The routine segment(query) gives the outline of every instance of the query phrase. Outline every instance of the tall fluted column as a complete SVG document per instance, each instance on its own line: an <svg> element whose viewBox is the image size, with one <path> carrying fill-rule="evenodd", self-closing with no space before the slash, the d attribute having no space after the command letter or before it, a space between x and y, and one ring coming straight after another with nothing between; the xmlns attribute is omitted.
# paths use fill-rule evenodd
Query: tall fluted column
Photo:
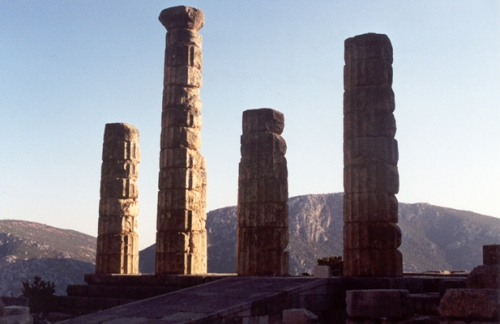
<svg viewBox="0 0 500 324"><path fill-rule="evenodd" d="M399 189L399 178L397 166L398 156L398 147L395 138L396 126L393 112L395 108L394 95L392 88L392 72L393 52L391 42L386 35L369 33L345 40L344 96L344 271L346 276L384 276L393 277L402 275L402 254L397 249L401 243L401 232L398 226L398 202L395 196Z"/></svg>
<svg viewBox="0 0 500 324"><path fill-rule="evenodd" d="M202 39L198 32L203 26L204 16L201 10L184 6L179 6L163 10L158 19L167 28L164 79L159 185L156 248L156 274L198 274L207 272L207 240L205 223L206 219L206 175L205 160L198 151L201 146L200 130L202 126L201 117L201 103L199 95L201 84L202 54L201 44Z"/></svg>
<svg viewBox="0 0 500 324"><path fill-rule="evenodd" d="M106 124L105 128L102 159L100 196L96 262L96 274L135 274L139 272L138 264L139 260L138 247L139 243L138 236L138 225L137 218L139 211L137 180L138 176L138 165L140 161L139 140L139 132L134 126L122 123Z"/></svg>
<svg viewBox="0 0 500 324"><path fill-rule="evenodd" d="M280 136L284 128L284 115L276 110L266 108L243 111L243 134L241 138L241 160L239 166L237 246L237 275L285 276L289 271L289 253L284 251L288 244L289 239L288 226L288 209L287 205L288 193L286 150L286 141Z"/></svg>

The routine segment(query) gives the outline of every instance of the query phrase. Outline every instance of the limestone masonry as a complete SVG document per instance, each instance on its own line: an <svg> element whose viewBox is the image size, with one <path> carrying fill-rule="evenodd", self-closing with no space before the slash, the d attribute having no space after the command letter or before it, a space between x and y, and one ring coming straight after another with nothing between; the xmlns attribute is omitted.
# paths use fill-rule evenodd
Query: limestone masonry
<svg viewBox="0 0 500 324"><path fill-rule="evenodd" d="M122 123L114 123L105 125L102 161L99 212L96 263L96 274L135 274L139 272L138 265L139 258L138 249L139 244L138 237L138 226L137 217L139 213L138 190L137 184L138 172L138 165L140 161L139 140L139 132L134 126Z"/></svg>
<svg viewBox="0 0 500 324"><path fill-rule="evenodd" d="M205 227L206 215L206 175L205 160L198 151L201 146L200 130L202 126L199 90L201 86L202 52L201 45L202 39L198 32L203 26L204 16L201 10L184 6L179 6L163 10L158 19L167 28L164 79L159 184L156 247L156 274L198 274L207 272L207 236Z"/></svg>
<svg viewBox="0 0 500 324"><path fill-rule="evenodd" d="M397 166L398 158L398 146L395 137L396 127L393 112L395 108L394 95L392 88L392 70L393 52L391 42L386 35L370 33L349 38L345 42L344 91L344 265L344 276L376 276L380 277L402 276L402 254L397 249L401 243L401 232L398 226L398 202L395 196L399 189L399 178Z"/></svg>
<svg viewBox="0 0 500 324"><path fill-rule="evenodd" d="M265 108L260 109L248 110L243 112L243 134L241 138L241 158L239 166L237 232L237 275L265 275L280 276L287 275L289 270L289 253L284 251L289 242L288 224L288 209L287 205L288 193L286 150L286 141L280 136L284 128L284 115L276 110Z"/></svg>

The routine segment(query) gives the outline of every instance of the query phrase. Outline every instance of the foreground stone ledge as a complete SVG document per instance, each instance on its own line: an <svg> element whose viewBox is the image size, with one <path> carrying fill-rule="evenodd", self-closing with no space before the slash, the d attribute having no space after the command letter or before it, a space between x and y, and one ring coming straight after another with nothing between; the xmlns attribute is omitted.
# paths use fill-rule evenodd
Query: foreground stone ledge
<svg viewBox="0 0 500 324"><path fill-rule="evenodd" d="M409 293L407 290L351 290L346 292L346 307L347 314L351 317L362 317L374 319L387 317L394 318L405 318L414 314L410 306Z"/></svg>
<svg viewBox="0 0 500 324"><path fill-rule="evenodd" d="M470 273L467 278L467 288L476 289L500 289L500 265L482 265L474 268Z"/></svg>
<svg viewBox="0 0 500 324"><path fill-rule="evenodd" d="M441 316L445 316L453 318L459 318L478 319L499 321L499 309L500 305L499 300L499 291L496 289L448 289L442 299L438 311Z"/></svg>

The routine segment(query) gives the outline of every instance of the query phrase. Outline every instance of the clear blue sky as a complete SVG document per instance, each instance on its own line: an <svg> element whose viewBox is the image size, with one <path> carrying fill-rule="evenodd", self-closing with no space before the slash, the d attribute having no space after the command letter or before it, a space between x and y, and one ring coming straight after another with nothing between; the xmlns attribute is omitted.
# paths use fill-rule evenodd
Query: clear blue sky
<svg viewBox="0 0 500 324"><path fill-rule="evenodd" d="M163 8L184 4L202 9L205 14L205 27L199 32L203 37L203 85L201 92L203 107L202 152L208 164L208 210L237 204L237 184L242 111L269 106L286 114L284 137L288 144L289 196L343 191L342 177L343 159L342 147L343 43L346 38L369 32L388 34L394 49L394 89L396 96L397 139L399 143L400 203L423 202L500 217L500 2L496 0L350 1L175 1L14 1L0 0L0 171L0 218L29 220L97 235L100 170L104 124L115 122L130 122L140 130L142 157L139 182L141 213L139 217L141 249L154 242L155 230L165 30L157 18Z"/></svg>

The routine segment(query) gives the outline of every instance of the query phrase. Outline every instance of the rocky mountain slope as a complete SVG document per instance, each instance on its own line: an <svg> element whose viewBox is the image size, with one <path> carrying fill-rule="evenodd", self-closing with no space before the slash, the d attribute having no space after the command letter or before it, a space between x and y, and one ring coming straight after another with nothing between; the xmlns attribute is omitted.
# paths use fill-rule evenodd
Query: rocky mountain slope
<svg viewBox="0 0 500 324"><path fill-rule="evenodd" d="M37 223L17 220L0 220L0 296L21 295L21 281L32 280L35 275L47 280L53 281L56 285L56 294L65 294L67 284L83 283L83 274L94 272L96 239L91 236L74 231L60 229Z"/></svg>

